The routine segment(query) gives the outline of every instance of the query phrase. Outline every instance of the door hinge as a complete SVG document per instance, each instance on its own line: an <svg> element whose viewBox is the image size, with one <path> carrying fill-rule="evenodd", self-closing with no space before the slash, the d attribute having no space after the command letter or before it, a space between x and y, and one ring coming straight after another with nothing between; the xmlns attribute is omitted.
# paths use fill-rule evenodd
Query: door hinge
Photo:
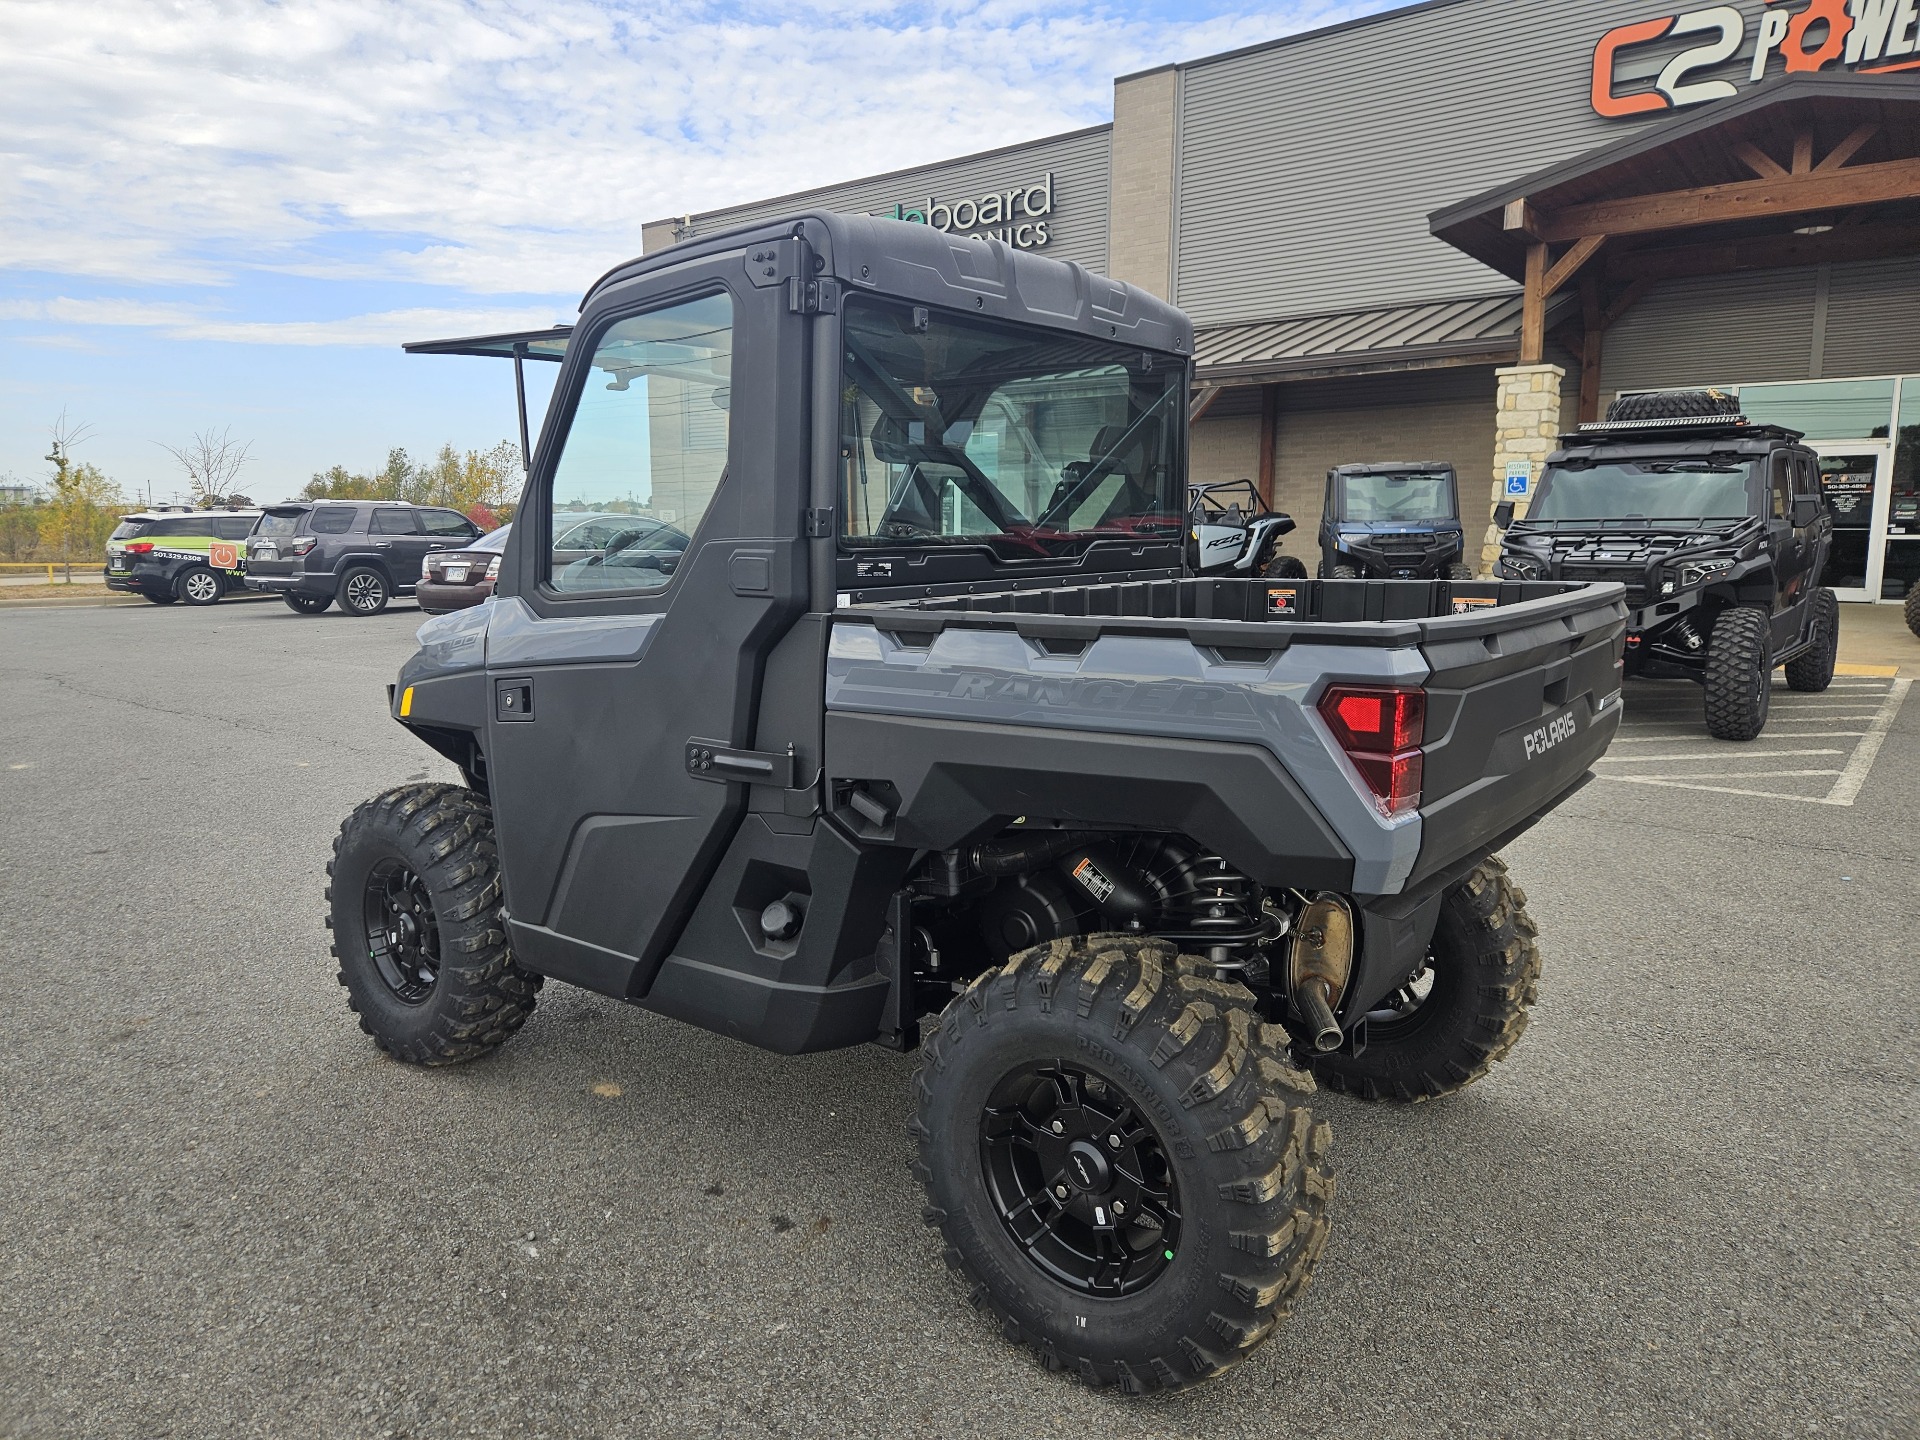
<svg viewBox="0 0 1920 1440"><path fill-rule="evenodd" d="M806 278L795 276L788 279L788 298L790 312L798 314L829 314L838 312L839 284L835 279Z"/></svg>
<svg viewBox="0 0 1920 1440"><path fill-rule="evenodd" d="M823 538L832 536L835 532L834 525L835 511L830 507L825 508L808 508L805 513L805 533L808 538Z"/></svg>

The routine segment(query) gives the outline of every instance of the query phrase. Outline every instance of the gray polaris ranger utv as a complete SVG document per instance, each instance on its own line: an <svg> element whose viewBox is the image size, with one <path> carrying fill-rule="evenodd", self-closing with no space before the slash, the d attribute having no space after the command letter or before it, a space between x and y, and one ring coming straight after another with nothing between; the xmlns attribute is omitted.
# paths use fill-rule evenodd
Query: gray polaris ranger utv
<svg viewBox="0 0 1920 1440"><path fill-rule="evenodd" d="M1579 787L1617 729L1624 610L1618 585L1340 581L1184 572L1190 322L1149 295L1071 265L901 222L816 214L692 241L612 271L584 299L491 603L429 621L390 698L395 718L459 768L463 784L407 784L365 803L344 823L330 868L330 920L342 980L367 1032L395 1058L430 1066L479 1057L519 1030L551 977L783 1053L872 1043L923 1052L912 1133L927 1217L973 1298L1050 1366L1139 1392L1218 1374L1265 1338L1305 1284L1330 1220L1329 1127L1309 1113L1314 1079L1385 1102L1442 1096L1482 1076L1520 1037L1541 965L1524 898L1493 853ZM555 559L555 505L642 516L691 537L684 550L622 545ZM550 336L448 341L440 347L529 358Z"/></svg>

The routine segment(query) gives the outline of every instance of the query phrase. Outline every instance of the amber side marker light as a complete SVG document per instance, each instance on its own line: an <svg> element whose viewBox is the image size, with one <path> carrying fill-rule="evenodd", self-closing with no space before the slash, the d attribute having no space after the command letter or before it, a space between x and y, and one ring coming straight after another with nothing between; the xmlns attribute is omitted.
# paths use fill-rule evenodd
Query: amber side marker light
<svg viewBox="0 0 1920 1440"><path fill-rule="evenodd" d="M1334 684L1322 694L1317 709L1339 745L1355 767L1380 812L1390 818L1417 809L1421 799L1426 702L1424 690Z"/></svg>
<svg viewBox="0 0 1920 1440"><path fill-rule="evenodd" d="M409 686L402 692L398 713L401 718L409 718L411 707L415 687Z"/></svg>

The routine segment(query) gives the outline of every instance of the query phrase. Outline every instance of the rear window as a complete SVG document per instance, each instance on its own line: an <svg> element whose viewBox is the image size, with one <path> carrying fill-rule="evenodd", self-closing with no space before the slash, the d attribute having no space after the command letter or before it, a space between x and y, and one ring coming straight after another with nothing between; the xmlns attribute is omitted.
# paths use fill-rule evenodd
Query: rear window
<svg viewBox="0 0 1920 1440"><path fill-rule="evenodd" d="M268 512L262 515L251 533L264 538L279 538L290 537L296 534L300 520L305 513L302 509L278 512Z"/></svg>
<svg viewBox="0 0 1920 1440"><path fill-rule="evenodd" d="M471 551L486 552L504 552L511 527L510 525L502 525L482 537L466 548Z"/></svg>
<svg viewBox="0 0 1920 1440"><path fill-rule="evenodd" d="M134 539L146 533L147 527L150 522L123 520L112 533L109 538L113 541L122 541Z"/></svg>
<svg viewBox="0 0 1920 1440"><path fill-rule="evenodd" d="M310 533L327 534L346 534L352 527L355 512L350 507L319 507L312 512L309 528Z"/></svg>

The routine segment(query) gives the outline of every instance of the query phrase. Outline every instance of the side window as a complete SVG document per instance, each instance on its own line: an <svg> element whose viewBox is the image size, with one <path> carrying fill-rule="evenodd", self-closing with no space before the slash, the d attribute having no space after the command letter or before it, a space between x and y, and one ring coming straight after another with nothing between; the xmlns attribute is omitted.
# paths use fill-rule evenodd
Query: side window
<svg viewBox="0 0 1920 1440"><path fill-rule="evenodd" d="M1773 519L1786 520L1791 512L1793 484L1794 457L1789 452L1779 451L1773 455L1770 470L1770 514Z"/></svg>
<svg viewBox="0 0 1920 1440"><path fill-rule="evenodd" d="M1803 454L1795 456L1795 489L1797 494L1804 497L1819 498L1821 494L1818 465L1813 457Z"/></svg>
<svg viewBox="0 0 1920 1440"><path fill-rule="evenodd" d="M215 522L215 528L218 535L225 539L244 539L251 533L255 520L253 516L240 516L236 517L223 517Z"/></svg>
<svg viewBox="0 0 1920 1440"><path fill-rule="evenodd" d="M615 322L595 340L592 361L551 482L553 505L658 523L643 544L618 544L638 526L616 523L596 546L583 545L587 537L577 529L564 548L549 543L550 584L564 592L656 590L666 584L708 508L727 467L731 395L731 298L719 293Z"/></svg>
<svg viewBox="0 0 1920 1440"><path fill-rule="evenodd" d="M423 509L418 512L421 526L427 535L445 538L478 538L478 529L464 517L453 511L440 509Z"/></svg>
<svg viewBox="0 0 1920 1440"><path fill-rule="evenodd" d="M313 510L308 528L310 533L321 534L345 534L351 529L355 511L347 507L322 507Z"/></svg>
<svg viewBox="0 0 1920 1440"><path fill-rule="evenodd" d="M411 508L383 507L372 512L370 533L382 535L414 535L420 533Z"/></svg>

